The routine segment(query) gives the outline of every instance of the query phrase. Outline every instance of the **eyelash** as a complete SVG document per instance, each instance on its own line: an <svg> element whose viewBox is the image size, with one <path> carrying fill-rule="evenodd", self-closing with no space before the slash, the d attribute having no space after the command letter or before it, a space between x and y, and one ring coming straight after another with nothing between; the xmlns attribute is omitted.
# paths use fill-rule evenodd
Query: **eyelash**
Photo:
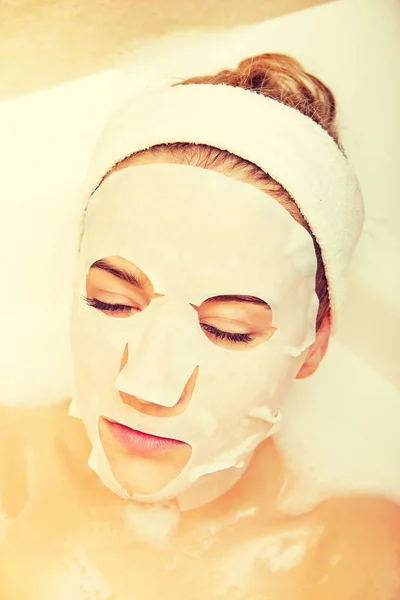
<svg viewBox="0 0 400 600"><path fill-rule="evenodd" d="M217 339L229 341L235 343L251 343L255 339L248 334L240 333L233 333L220 330L208 324L201 324L202 330L214 335ZM110 312L118 312L116 311L126 312L135 311L140 312L140 310L136 308L121 304L112 304L106 303L94 298L90 298L83 296L84 301L91 307L101 311Z"/></svg>
<svg viewBox="0 0 400 600"><path fill-rule="evenodd" d="M249 343L255 340L248 334L226 332L218 329L212 326L205 324L201 324L201 328L209 333L213 335L217 338L223 340L227 340L231 342L238 343Z"/></svg>
<svg viewBox="0 0 400 600"><path fill-rule="evenodd" d="M91 307L101 311L110 312L125 312L127 313L133 311L140 312L140 309L133 307L121 304L111 304L103 302L95 298L90 298L83 296L84 301Z"/></svg>

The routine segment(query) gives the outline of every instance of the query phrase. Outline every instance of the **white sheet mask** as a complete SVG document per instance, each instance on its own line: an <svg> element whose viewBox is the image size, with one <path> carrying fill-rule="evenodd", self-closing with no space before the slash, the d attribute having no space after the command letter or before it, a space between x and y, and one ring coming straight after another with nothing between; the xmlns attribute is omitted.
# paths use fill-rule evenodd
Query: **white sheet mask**
<svg viewBox="0 0 400 600"><path fill-rule="evenodd" d="M147 502L162 502L176 498L182 511L208 503L223 494L240 478L256 447L275 431L280 418L279 408L304 359L304 352L314 340L318 300L315 291L316 256L311 236L277 201L251 184L237 181L221 173L186 165L157 164L131 167L115 172L102 183L89 202L78 264L78 274L73 303L71 333L75 373L75 392L70 413L84 421L92 446L90 465L108 488L121 496ZM193 451L183 470L161 490L151 494L129 494L115 478L100 439L98 425L101 416L146 433L185 441ZM219 295L242 295L259 297L272 308L275 331L271 338L254 347L222 347L209 339L200 327L198 312L192 307ZM115 318L87 305L81 296L86 295L86 277L94 261L116 256L129 260L149 278L158 294L143 311L124 318ZM196 366L199 370L190 403L178 414L166 417L152 416L125 404L121 399L120 391L167 408L176 404ZM127 345L128 361L120 372L122 357Z"/></svg>

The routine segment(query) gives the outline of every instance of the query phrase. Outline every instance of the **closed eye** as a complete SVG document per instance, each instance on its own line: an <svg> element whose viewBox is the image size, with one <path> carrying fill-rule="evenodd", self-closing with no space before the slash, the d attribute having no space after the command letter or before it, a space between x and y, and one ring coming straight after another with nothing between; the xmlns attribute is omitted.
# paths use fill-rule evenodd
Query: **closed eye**
<svg viewBox="0 0 400 600"><path fill-rule="evenodd" d="M140 312L139 308L118 303L114 304L101 301L95 298L91 298L83 296L84 301L91 307L107 314L128 316L134 313ZM235 333L224 331L207 324L200 324L202 330L219 340L225 340L234 343L242 343L247 344L253 342L254 338L250 335L246 333Z"/></svg>
<svg viewBox="0 0 400 600"><path fill-rule="evenodd" d="M221 340L225 340L236 343L249 343L254 341L254 338L248 334L242 333L235 333L223 331L212 326L207 324L200 324L202 330L210 334L216 338Z"/></svg>
<svg viewBox="0 0 400 600"><path fill-rule="evenodd" d="M133 313L140 312L139 308L131 306L118 303L114 304L104 302L99 300L95 298L90 298L83 296L84 301L91 307L103 312L116 315L115 316L123 314L124 316L128 316Z"/></svg>

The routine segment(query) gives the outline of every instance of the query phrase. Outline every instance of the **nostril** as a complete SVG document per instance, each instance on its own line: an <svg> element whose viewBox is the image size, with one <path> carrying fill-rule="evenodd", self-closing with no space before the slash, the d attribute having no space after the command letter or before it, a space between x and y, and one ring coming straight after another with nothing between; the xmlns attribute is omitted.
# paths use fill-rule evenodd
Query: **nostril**
<svg viewBox="0 0 400 600"><path fill-rule="evenodd" d="M143 412L143 407L154 406L151 402L135 396L128 394L125 392L120 391L120 396L123 402L127 405L133 408L134 408L140 412Z"/></svg>
<svg viewBox="0 0 400 600"><path fill-rule="evenodd" d="M135 396L135 400L141 404L147 405L152 404L150 401L147 401L141 398L139 398Z"/></svg>
<svg viewBox="0 0 400 600"><path fill-rule="evenodd" d="M124 404L132 408L141 413L145 414L149 416L164 417L173 416L173 407L169 408L143 399L120 391L119 394L121 399Z"/></svg>

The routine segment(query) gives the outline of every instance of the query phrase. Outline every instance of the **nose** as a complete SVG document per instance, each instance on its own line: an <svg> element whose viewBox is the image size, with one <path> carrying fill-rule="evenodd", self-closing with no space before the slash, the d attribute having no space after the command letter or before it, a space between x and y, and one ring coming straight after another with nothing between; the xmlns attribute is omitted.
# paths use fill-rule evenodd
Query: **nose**
<svg viewBox="0 0 400 600"><path fill-rule="evenodd" d="M134 327L128 331L128 338L124 349L125 359L123 368L119 372L115 385L119 391L144 400L149 403L171 408L177 404L184 389L196 367L197 357L194 352L192 340L193 319L195 315L193 310L181 310L182 306L176 307L174 301L161 300L155 306L145 310Z"/></svg>
<svg viewBox="0 0 400 600"><path fill-rule="evenodd" d="M124 404L150 416L166 417L178 415L186 409L190 402L195 388L199 367L196 366L187 381L179 395L176 398L172 406L165 406L157 402L153 402L149 399L143 398L132 394L122 390L121 380L117 386L119 390L119 394ZM120 375L128 364L129 354L128 344L126 344L120 366ZM116 383L118 384L118 378Z"/></svg>

